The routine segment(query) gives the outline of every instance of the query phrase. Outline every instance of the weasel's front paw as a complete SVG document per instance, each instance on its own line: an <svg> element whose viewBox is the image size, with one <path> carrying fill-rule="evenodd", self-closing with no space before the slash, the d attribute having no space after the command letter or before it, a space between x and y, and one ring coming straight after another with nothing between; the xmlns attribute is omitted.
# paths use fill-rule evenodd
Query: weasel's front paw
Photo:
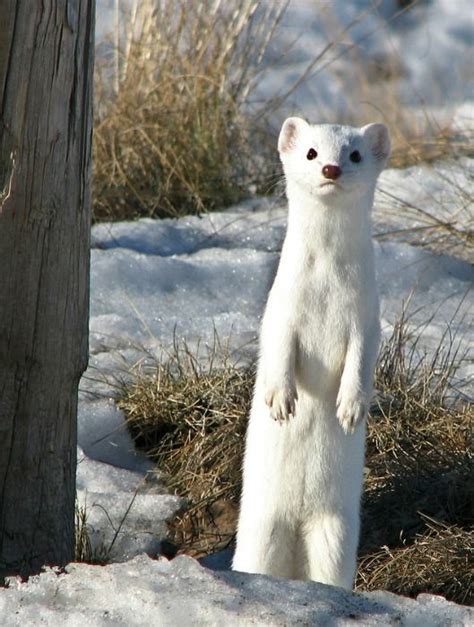
<svg viewBox="0 0 474 627"><path fill-rule="evenodd" d="M278 389L274 388L270 389L265 395L265 402L270 408L270 414L273 419L279 422L288 420L290 416L294 416L297 398L297 393L295 388L291 386L287 386Z"/></svg>
<svg viewBox="0 0 474 627"><path fill-rule="evenodd" d="M337 417L345 433L353 433L356 427L366 416L368 409L368 404L364 396L360 393L355 393L349 394L340 392L337 399Z"/></svg>

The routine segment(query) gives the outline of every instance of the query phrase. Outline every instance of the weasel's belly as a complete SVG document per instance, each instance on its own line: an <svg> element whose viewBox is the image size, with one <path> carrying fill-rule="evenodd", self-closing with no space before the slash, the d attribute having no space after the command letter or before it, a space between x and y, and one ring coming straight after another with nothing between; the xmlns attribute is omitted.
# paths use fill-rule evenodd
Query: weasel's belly
<svg viewBox="0 0 474 627"><path fill-rule="evenodd" d="M362 476L364 452L365 425L360 425L354 434L346 435L338 423L332 403L328 405L302 391L298 401L296 415L280 426L270 418L263 402L254 402L250 420L244 471L246 475L245 488L253 503L260 503L266 507L276 507L284 518L300 518L319 508L323 510L358 501Z"/></svg>
<svg viewBox="0 0 474 627"><path fill-rule="evenodd" d="M297 383L309 392L327 399L335 397L342 372L350 333L351 316L356 315L356 308L353 303L348 302L347 294L342 290L324 286L304 296L297 325L297 338L296 369Z"/></svg>

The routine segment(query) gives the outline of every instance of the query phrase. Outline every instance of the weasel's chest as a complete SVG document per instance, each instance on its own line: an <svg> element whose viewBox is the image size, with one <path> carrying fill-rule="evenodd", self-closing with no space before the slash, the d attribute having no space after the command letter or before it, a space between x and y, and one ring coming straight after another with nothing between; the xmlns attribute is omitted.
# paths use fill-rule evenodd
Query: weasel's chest
<svg viewBox="0 0 474 627"><path fill-rule="evenodd" d="M299 351L300 365L317 363L318 369L324 367L333 372L338 372L342 366L351 332L355 319L361 316L360 287L357 281L357 277L345 275L339 271L320 272L314 271L301 286L295 302L296 323Z"/></svg>
<svg viewBox="0 0 474 627"><path fill-rule="evenodd" d="M336 332L339 328L344 329L360 308L360 302L362 297L363 287L358 273L346 266L334 266L326 267L322 265L317 265L302 277L295 291L296 309L297 316L302 327L318 325L322 329L327 329Z"/></svg>

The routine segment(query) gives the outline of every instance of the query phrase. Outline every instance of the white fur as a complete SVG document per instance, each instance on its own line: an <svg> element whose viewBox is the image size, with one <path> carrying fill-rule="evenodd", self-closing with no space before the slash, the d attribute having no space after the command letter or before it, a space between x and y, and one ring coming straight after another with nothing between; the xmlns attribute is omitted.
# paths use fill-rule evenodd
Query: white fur
<svg viewBox="0 0 474 627"><path fill-rule="evenodd" d="M391 152L387 128L379 123L361 128L327 125L310 125L298 118L290 118L284 123L278 143L286 177L289 208L288 227L277 274L269 296L261 328L259 365L247 435L243 474L243 488L233 569L292 578L310 579L350 589L353 585L359 529L359 509L363 474L366 416L372 391L373 372L379 345L379 309L375 278L370 218L376 180ZM321 173L326 164L340 166L342 173L333 186ZM363 157L361 163L353 163L348 156L357 149ZM309 161L306 156L310 147L318 151L318 157Z"/></svg>

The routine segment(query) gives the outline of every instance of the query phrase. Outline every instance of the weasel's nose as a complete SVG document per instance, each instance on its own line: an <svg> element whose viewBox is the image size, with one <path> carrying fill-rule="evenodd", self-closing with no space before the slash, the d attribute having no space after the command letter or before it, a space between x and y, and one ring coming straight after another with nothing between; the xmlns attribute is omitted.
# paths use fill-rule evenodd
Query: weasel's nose
<svg viewBox="0 0 474 627"><path fill-rule="evenodd" d="M322 169L323 176L328 179L335 180L341 176L342 172L342 171L340 167L336 165L325 165Z"/></svg>

